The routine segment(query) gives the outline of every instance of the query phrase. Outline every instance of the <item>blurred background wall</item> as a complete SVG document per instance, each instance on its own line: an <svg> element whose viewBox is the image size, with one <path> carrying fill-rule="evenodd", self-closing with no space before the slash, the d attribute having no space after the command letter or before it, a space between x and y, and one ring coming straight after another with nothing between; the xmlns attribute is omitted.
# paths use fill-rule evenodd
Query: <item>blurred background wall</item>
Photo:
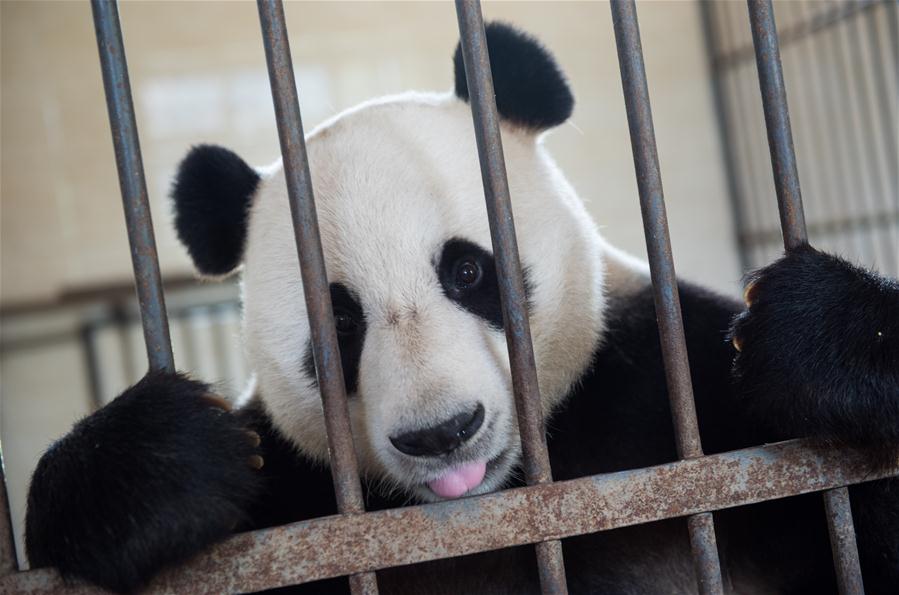
<svg viewBox="0 0 899 595"><path fill-rule="evenodd" d="M42 451L77 419L112 398L146 371L144 348L134 305L130 262L89 5L85 2L4 1L0 3L0 425L11 505L19 537L28 478ZM278 144L255 2L123 2L120 11L178 367L217 384L228 397L239 393L247 377L240 349L236 282L198 283L172 229L166 193L177 161L193 143L212 142L229 146L253 164L267 164L278 156ZM639 12L676 265L681 276L736 296L742 272L777 257L779 240L771 176L744 3L699 1L640 1ZM777 4L795 133L813 240L829 248L895 276L899 206L896 187L896 19L894 2L790 2ZM286 9L306 129L368 97L410 89L449 90L457 30L452 2L293 2ZM568 75L578 101L574 117L545 141L611 242L642 257L645 250L610 15L606 2L486 2L485 18L507 20L537 35L554 51Z"/></svg>

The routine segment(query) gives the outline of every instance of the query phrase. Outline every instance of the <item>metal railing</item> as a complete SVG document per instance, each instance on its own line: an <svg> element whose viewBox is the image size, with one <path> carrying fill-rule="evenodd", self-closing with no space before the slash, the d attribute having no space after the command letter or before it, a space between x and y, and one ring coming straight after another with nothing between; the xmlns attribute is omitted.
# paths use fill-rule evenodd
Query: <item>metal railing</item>
<svg viewBox="0 0 899 595"><path fill-rule="evenodd" d="M259 10L318 375L322 394L339 514L233 536L203 553L182 567L164 572L149 585L149 592L211 593L258 590L347 575L354 594L378 592L375 570L523 544L535 543L543 593L567 593L560 538L686 515L700 593L724 592L711 511L823 490L841 594L863 593L846 485L899 474L899 468L872 470L861 452L814 447L802 439L704 457L699 437L634 0L613 0L611 5L666 372L680 461L652 467L552 483L520 265L517 249L484 28L479 4L472 0L456 0L462 48L496 262L528 486L469 498L368 513L364 511L317 224L310 176L281 0L258 0ZM161 289L116 5L112 2L93 0L93 10L151 368L174 369ZM789 250L805 240L805 229L771 0L748 0L785 246ZM0 491L0 589L45 594L65 587L54 570L44 569L18 573L4 491ZM91 586L72 586L70 592L96 592Z"/></svg>

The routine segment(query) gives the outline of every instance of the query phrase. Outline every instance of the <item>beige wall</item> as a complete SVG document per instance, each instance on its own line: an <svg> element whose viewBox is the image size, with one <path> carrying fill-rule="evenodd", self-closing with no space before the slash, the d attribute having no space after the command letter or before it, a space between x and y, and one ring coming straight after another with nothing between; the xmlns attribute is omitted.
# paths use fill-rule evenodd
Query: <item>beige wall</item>
<svg viewBox="0 0 899 595"><path fill-rule="evenodd" d="M2 2L2 243L0 255L0 299L5 304L49 298L67 289L126 277L131 273L89 7L86 2ZM164 273L189 271L189 265L170 228L166 193L174 165L192 143L211 141L231 146L254 163L265 164L277 155L277 141L255 5L249 2L125 2L121 11L148 182ZM697 6L692 2L641 2L640 13L660 151L678 268L685 275L729 290L737 274L724 195ZM306 127L367 97L411 88L444 89L451 85L450 53L457 36L452 3L290 3L287 9ZM608 6L595 2L519 3L487 3L484 15L514 22L539 35L556 52L574 87L579 102L572 121L554 134L548 143L610 239L628 249L643 251L635 184Z"/></svg>
<svg viewBox="0 0 899 595"><path fill-rule="evenodd" d="M49 300L64 291L130 277L130 263L88 2L24 2L0 1L2 79L0 189L0 304L5 306ZM254 2L126 2L120 7L163 274L189 272L189 264L171 230L165 194L176 162L191 144L206 141L228 145L254 163L263 164L276 158L278 146ZM739 273L717 139L698 8L694 1L640 2L639 12L677 269L683 276L734 293ZM608 5L600 2L486 3L485 17L511 21L538 35L556 53L579 99L573 119L548 138L548 144L611 242L642 256L644 248L629 141ZM306 129L330 115L370 96L409 89L449 89L451 82L451 52L458 36L452 3L289 3L287 13ZM14 515L21 521L28 477L42 450L88 408L81 355L71 344L52 348L3 353L0 370L0 420Z"/></svg>

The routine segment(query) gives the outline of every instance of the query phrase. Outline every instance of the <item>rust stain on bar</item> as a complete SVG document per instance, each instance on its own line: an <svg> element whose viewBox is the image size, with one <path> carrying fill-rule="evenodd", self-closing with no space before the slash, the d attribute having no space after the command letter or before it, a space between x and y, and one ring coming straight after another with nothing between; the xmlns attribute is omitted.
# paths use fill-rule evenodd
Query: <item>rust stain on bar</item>
<svg viewBox="0 0 899 595"><path fill-rule="evenodd" d="M338 508L352 523L356 513L365 512L355 453L338 344L314 201L313 191L282 3L278 0L258 0L258 8L273 99L305 299L310 324L314 363L322 397L332 473ZM350 578L351 591L356 595L378 593L374 573Z"/></svg>
<svg viewBox="0 0 899 595"><path fill-rule="evenodd" d="M523 464L526 482L531 485L551 482L552 478L545 436L544 419L540 396L527 309L527 300L517 245L486 36L479 0L456 0L456 7L465 72L474 125L496 266L521 439ZM536 550L541 586L544 593L565 594L567 590L561 544L556 541L538 545Z"/></svg>
<svg viewBox="0 0 899 595"><path fill-rule="evenodd" d="M92 0L92 9L106 99L126 220L136 287L150 368L158 370L174 371L174 362L155 242L125 54L116 1Z"/></svg>
<svg viewBox="0 0 899 595"><path fill-rule="evenodd" d="M663 358L679 456L685 458L701 457L702 453L676 278L670 243L665 205L635 3L631 0L612 0L611 5L616 42L636 173ZM701 594L723 594L723 585L712 518L688 519L688 525L692 550Z"/></svg>
<svg viewBox="0 0 899 595"><path fill-rule="evenodd" d="M890 469L872 469L864 452L845 449L816 447L806 440L795 440L650 467L516 489L452 501L368 513L354 516L334 516L238 535L206 551L185 566L163 574L150 585L146 593L216 593L253 591L383 568L561 538L688 515L702 516L708 512L899 475L899 462ZM33 594L55 592L63 586L55 572L40 569L0 579L0 589Z"/></svg>
<svg viewBox="0 0 899 595"><path fill-rule="evenodd" d="M789 250L807 242L807 235L792 137L773 6L770 0L746 0L756 57L759 81L785 249ZM863 594L861 571L848 492L846 488L839 488L824 495L830 536L840 595L859 595Z"/></svg>

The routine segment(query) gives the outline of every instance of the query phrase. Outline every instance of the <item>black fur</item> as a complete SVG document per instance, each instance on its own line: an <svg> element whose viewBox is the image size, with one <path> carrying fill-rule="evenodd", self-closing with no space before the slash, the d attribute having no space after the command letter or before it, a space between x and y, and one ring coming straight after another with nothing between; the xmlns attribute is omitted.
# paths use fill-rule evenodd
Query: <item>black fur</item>
<svg viewBox="0 0 899 595"><path fill-rule="evenodd" d="M257 528L332 514L336 511L329 471L305 459L278 433L259 400L231 416L191 407L189 415L174 415L206 388L180 378L163 377L139 385L88 419L45 454L34 477L29 504L28 548L33 565L56 564L69 573L115 588L130 588L148 578L163 564L180 558L223 535L226 519L245 518L244 529ZM894 356L899 288L827 255L806 249L758 273L750 316L769 317L780 326L763 330L780 339L811 333L807 311L818 312L816 321L851 351L823 350L816 364L837 388L846 384L844 359L870 368L840 410L824 397L815 402L802 393L779 393L760 408L757 393L743 394L753 374L765 375L766 368L746 365L752 357L775 357L765 353L761 327L745 339L737 364L742 378L734 384L730 371L735 355L727 330L741 306L690 285L679 285L703 447L709 454L866 422L872 435L884 437L885 444L874 445L850 431L839 438L879 450L899 446L890 432L899 422L895 407L899 394L879 394L896 370L879 367ZM548 441L554 477L559 480L673 461L676 454L652 296L648 288L631 295L611 297L607 334L580 383L548 423ZM767 591L785 594L836 593L821 496L811 494L715 513L719 549L728 581L762 580ZM677 519L563 540L571 594L672 592L661 570L682 560L690 579L689 544L683 519ZM532 547L522 547L378 572L382 593L539 593ZM871 594L894 593L899 577L899 480L893 479L850 487L866 590ZM263 487L251 504L255 476L236 463L247 453L222 452L242 444L235 433L243 425L262 435ZM782 354L800 380L773 364L787 386L795 386L808 372L795 369L806 355L803 345L790 344L791 352ZM295 593L347 593L346 579L334 579L278 591ZM404 505L402 495L388 500L368 488L367 508L373 510ZM864 420L850 419L867 412L852 401L882 398L881 415ZM806 426L783 426L798 405L805 413ZM887 339L872 346L864 341L873 327L883 328ZM243 478L226 493L214 487L239 475ZM114 451L93 448L111 441L128 445ZM220 502L227 504L228 514L215 513ZM832 291L850 302L834 304ZM174 394L185 392L188 399L174 401ZM173 467L189 475L171 477ZM822 277L841 287L820 284Z"/></svg>
<svg viewBox="0 0 899 595"><path fill-rule="evenodd" d="M174 221L178 237L185 246L199 272L210 275L224 275L234 270L242 260L247 229L247 219L252 197L260 180L259 175L237 155L228 149L212 145L200 145L193 148L181 162L171 192L174 205Z"/></svg>
<svg viewBox="0 0 899 595"><path fill-rule="evenodd" d="M493 255L476 244L460 238L453 238L445 243L436 266L436 271L445 295L464 309L482 318L497 330L503 330L503 318L497 273ZM457 283L456 274L459 265L467 261L476 263L481 272L481 277L475 285L468 287L461 286ZM526 297L531 294L531 285L526 267L523 272Z"/></svg>
<svg viewBox="0 0 899 595"><path fill-rule="evenodd" d="M734 363L734 377L740 393L757 417L770 419L778 436L810 435L832 442L866 447L882 462L892 462L899 456L899 423L887 424L883 420L899 420L899 284L859 269L835 257L820 252L806 245L789 253L786 257L749 277L751 307L734 322L733 333L744 349Z"/></svg>
<svg viewBox="0 0 899 595"><path fill-rule="evenodd" d="M556 126L564 122L571 116L574 106L574 98L564 75L550 52L531 36L505 23L495 22L486 25L486 34L497 107L500 116L511 123L530 129L542 130ZM457 45L454 57L455 93L461 100L468 101L469 97L461 46Z"/></svg>
<svg viewBox="0 0 899 595"><path fill-rule="evenodd" d="M351 332L338 332L337 336L346 391L349 396L357 392L359 365L367 328L367 322L364 312L358 299L345 285L338 283L330 283L330 290L332 305L335 317L342 316L350 317L356 324ZM318 386L311 340L307 341L306 352L303 359L303 371L313 382L313 386Z"/></svg>
<svg viewBox="0 0 899 595"><path fill-rule="evenodd" d="M78 423L68 435L51 446L41 459L31 481L26 522L26 548L32 567L55 565L64 576L84 578L114 591L131 591L168 564L187 559L208 544L227 536L237 524L246 521L248 508L260 495L261 479L247 463L255 451L237 420L204 397L210 394L210 387L175 374L152 373L99 411Z"/></svg>

